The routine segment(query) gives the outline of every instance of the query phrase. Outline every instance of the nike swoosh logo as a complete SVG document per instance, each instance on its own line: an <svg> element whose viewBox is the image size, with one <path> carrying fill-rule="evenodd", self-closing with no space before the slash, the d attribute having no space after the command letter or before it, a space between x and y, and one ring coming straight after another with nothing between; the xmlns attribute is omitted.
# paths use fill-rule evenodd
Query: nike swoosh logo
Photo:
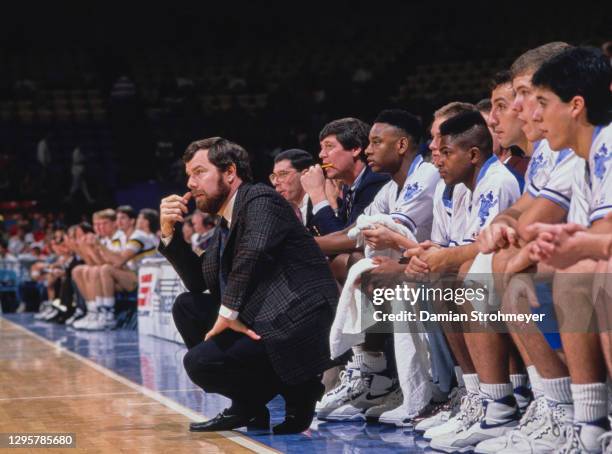
<svg viewBox="0 0 612 454"><path fill-rule="evenodd" d="M483 419L480 424L480 428L485 429L492 429L505 426L509 423L513 422L513 420L510 420L499 423L489 424L485 421Z"/></svg>
<svg viewBox="0 0 612 454"><path fill-rule="evenodd" d="M390 394L392 392L390 391L379 395L373 395L368 392L365 397L366 397L367 400L371 400L386 396Z"/></svg>

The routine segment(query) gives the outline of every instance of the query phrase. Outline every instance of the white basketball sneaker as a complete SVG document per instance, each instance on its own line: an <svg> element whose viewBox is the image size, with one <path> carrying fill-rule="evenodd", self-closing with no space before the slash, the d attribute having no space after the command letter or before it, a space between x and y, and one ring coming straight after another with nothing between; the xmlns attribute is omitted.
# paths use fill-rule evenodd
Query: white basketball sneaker
<svg viewBox="0 0 612 454"><path fill-rule="evenodd" d="M541 453L553 452L565 443L565 427L573 421L573 405L555 403L548 401L544 397L540 397L530 406L517 427L503 436L497 438L484 441L476 446L474 452L480 454L501 454L543 452Z"/></svg>
<svg viewBox="0 0 612 454"><path fill-rule="evenodd" d="M91 319L84 328L85 330L94 331L100 331L114 328L116 324L114 314L114 306L109 306L99 305L97 311L97 316Z"/></svg>
<svg viewBox="0 0 612 454"><path fill-rule="evenodd" d="M75 329L80 330L84 330L92 320L97 319L98 314L97 309L97 304L94 300L86 303L87 307L87 311L86 315L78 320L74 321L71 326Z"/></svg>
<svg viewBox="0 0 612 454"><path fill-rule="evenodd" d="M464 386L459 388L455 387L450 393L448 402L435 414L428 418L424 419L415 426L414 430L421 433L425 432L434 427L439 426L447 422L450 418L455 416L460 411L462 399L466 394L466 390Z"/></svg>
<svg viewBox="0 0 612 454"><path fill-rule="evenodd" d="M599 440L601 443L602 454L612 454L612 431L609 431L600 436Z"/></svg>
<svg viewBox="0 0 612 454"><path fill-rule="evenodd" d="M561 454L600 454L602 442L601 438L607 434L607 430L599 425L584 423L576 423L566 426L565 432L566 442L555 452Z"/></svg>
<svg viewBox="0 0 612 454"><path fill-rule="evenodd" d="M478 394L466 393L461 399L460 409L457 414L451 417L445 422L427 429L423 435L423 439L430 440L443 434L456 431L460 426L473 424L476 420L481 411L482 401Z"/></svg>
<svg viewBox="0 0 612 454"><path fill-rule="evenodd" d="M327 395L323 398L321 407L317 412L317 418L322 420L333 421L354 421L365 420L365 414L366 410L374 406L381 404L390 393L394 390L397 385L395 381L384 375L376 373L365 373L361 370L351 369L347 371L348 378L345 383L346 376L343 377L338 391L327 399ZM329 394L337 390L332 390Z"/></svg>
<svg viewBox="0 0 612 454"><path fill-rule="evenodd" d="M365 417L368 422L378 422L381 415L397 408L403 403L403 394L401 388L398 386L394 391L390 393L386 396L381 404L372 407L367 409L365 413Z"/></svg>
<svg viewBox="0 0 612 454"><path fill-rule="evenodd" d="M482 406L474 421L471 425L463 424L458 427L455 431L440 435L431 439L431 448L449 453L456 452L463 452L472 451L477 444L485 440L501 436L518 425L520 416L514 395L510 395L498 400L494 400L486 397L482 398Z"/></svg>

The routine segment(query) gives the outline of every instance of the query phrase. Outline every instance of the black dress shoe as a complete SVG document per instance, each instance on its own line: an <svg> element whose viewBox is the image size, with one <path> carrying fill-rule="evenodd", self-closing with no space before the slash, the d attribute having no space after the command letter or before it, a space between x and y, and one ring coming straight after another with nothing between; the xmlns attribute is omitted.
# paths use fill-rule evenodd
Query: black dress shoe
<svg viewBox="0 0 612 454"><path fill-rule="evenodd" d="M255 415L240 413L233 414L230 409L226 409L214 418L207 421L190 423L189 430L192 432L209 432L231 430L241 427L246 427L252 430L265 430L269 429L269 413L266 407L262 407L264 408Z"/></svg>
<svg viewBox="0 0 612 454"><path fill-rule="evenodd" d="M303 432L309 428L314 417L314 412L317 400L320 400L324 393L324 385L317 380L303 385L292 387L288 392L283 395L286 401L286 413L285 420L281 423L273 427L273 433L278 435L283 434L294 434Z"/></svg>

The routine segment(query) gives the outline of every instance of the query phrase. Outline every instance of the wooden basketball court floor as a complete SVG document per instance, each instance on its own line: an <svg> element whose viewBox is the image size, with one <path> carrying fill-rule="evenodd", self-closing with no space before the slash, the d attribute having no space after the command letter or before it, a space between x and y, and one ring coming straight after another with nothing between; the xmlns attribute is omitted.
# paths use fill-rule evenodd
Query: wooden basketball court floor
<svg viewBox="0 0 612 454"><path fill-rule="evenodd" d="M275 436L268 433L232 431L206 434L188 432L188 422L211 418L226 406L228 401L219 395L207 395L193 385L183 371L182 363L185 347L167 341L138 335L135 331L79 332L61 326L35 321L32 314L5 314L0 317L0 434L17 433L75 433L76 448L28 448L16 449L0 448L1 453L39 452L44 453L68 452L107 453L239 453L248 452L265 453L280 452L303 453L357 453L374 450L378 453L405 452L421 452L426 446L410 431L362 423L324 423L315 421L308 432L299 435ZM273 424L282 420L284 403L280 397L269 403Z"/></svg>

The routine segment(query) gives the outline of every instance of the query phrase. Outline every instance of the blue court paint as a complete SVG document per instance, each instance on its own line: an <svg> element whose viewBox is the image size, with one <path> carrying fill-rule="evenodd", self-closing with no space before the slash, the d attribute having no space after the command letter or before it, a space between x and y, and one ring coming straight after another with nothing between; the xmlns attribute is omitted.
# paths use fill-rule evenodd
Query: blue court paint
<svg viewBox="0 0 612 454"><path fill-rule="evenodd" d="M59 325L35 321L32 314L3 314L4 318L17 324L136 383L158 392L184 406L211 418L228 406L229 401L220 395L203 393L188 379L181 361L187 349L182 345L148 336L140 336L134 331L81 332ZM336 454L375 452L380 453L409 453L432 452L425 440L414 432L380 424L323 422L315 420L310 429L304 434L279 436L255 431L241 431L252 439L285 453L299 454L304 453L327 453ZM281 422L284 415L284 401L280 396L268 404L273 424ZM1 351L1 359L9 359L19 355L27 355L27 352L17 352Z"/></svg>

